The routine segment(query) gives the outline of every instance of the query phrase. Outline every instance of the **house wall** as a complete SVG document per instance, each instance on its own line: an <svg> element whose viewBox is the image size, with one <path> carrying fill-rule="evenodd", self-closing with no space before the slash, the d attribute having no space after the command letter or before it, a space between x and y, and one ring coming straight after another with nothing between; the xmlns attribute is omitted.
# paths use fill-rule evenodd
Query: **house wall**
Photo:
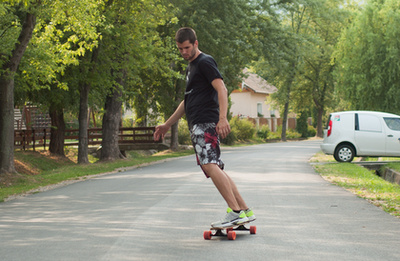
<svg viewBox="0 0 400 261"><path fill-rule="evenodd" d="M270 104L266 104L266 94L260 94L254 93L247 91L240 92L232 92L230 96L231 97L232 105L230 111L234 117L239 115L245 117L249 117L254 118L258 117L257 108L257 104L261 102L262 108L262 113L265 118L271 118L270 108ZM279 118L279 114L278 110L275 110L275 116Z"/></svg>
<svg viewBox="0 0 400 261"><path fill-rule="evenodd" d="M240 91L236 90L230 94L232 105L230 109L232 116L240 116L245 118L249 118L257 126L268 125L272 131L276 131L277 127L282 125L282 120L280 117L279 110L273 110L274 116L275 117L271 117L271 112L270 105L265 103L268 96L269 95L257 93L248 90L244 90ZM288 128L294 129L296 125L296 119L289 117L287 125ZM263 117L258 117L257 108L258 103L262 103L262 111Z"/></svg>
<svg viewBox="0 0 400 261"><path fill-rule="evenodd" d="M244 116L250 116L251 114L251 93L249 92L232 92L230 95L231 100L232 104L230 111L231 112L233 116L243 115Z"/></svg>

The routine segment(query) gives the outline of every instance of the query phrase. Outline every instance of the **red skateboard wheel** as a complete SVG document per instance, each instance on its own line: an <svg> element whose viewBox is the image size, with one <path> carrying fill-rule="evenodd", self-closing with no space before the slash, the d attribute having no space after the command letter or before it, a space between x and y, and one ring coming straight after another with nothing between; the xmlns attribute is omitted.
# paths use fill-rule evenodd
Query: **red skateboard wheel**
<svg viewBox="0 0 400 261"><path fill-rule="evenodd" d="M256 234L256 226L250 226L250 234Z"/></svg>
<svg viewBox="0 0 400 261"><path fill-rule="evenodd" d="M227 235L228 239L231 240L235 240L236 239L236 235L235 231L229 231Z"/></svg>
<svg viewBox="0 0 400 261"><path fill-rule="evenodd" d="M204 234L203 235L205 240L210 240L212 236L212 232L210 231L204 231Z"/></svg>

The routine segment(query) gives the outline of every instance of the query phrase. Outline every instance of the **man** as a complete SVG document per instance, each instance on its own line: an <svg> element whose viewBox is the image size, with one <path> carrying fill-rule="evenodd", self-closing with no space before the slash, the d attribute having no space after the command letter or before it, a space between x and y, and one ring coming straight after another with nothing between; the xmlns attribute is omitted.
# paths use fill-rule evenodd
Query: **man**
<svg viewBox="0 0 400 261"><path fill-rule="evenodd" d="M246 204L233 181L223 170L224 165L220 158L220 146L219 138L224 138L230 133L230 126L227 119L228 99L228 94L221 75L213 58L199 50L197 38L195 31L190 28L185 27L178 30L175 38L177 46L183 58L189 62L186 74L186 89L184 101L181 102L176 110L164 124L157 126L154 135L154 140L160 140L170 128L175 123L185 114L187 119L193 145L195 150L198 163L205 174L207 178L211 178L213 182L225 200L228 206L227 214L221 220L210 224L214 227L226 227L255 220L255 216L252 211Z"/></svg>

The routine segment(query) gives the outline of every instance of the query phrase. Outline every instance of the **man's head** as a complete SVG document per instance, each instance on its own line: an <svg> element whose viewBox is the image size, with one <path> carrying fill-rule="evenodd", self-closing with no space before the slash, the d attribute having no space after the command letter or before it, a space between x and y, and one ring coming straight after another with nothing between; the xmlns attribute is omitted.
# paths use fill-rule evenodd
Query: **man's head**
<svg viewBox="0 0 400 261"><path fill-rule="evenodd" d="M200 52L198 48L198 44L197 37L195 32L192 28L184 27L177 31L175 38L177 45L178 48L181 54L184 59L190 62L197 58L197 57L200 53Z"/></svg>
<svg viewBox="0 0 400 261"><path fill-rule="evenodd" d="M183 43L188 40L189 42L189 43L193 44L197 41L197 37L195 32L192 28L186 27L182 27L184 28L181 28L176 32L175 39L177 43Z"/></svg>

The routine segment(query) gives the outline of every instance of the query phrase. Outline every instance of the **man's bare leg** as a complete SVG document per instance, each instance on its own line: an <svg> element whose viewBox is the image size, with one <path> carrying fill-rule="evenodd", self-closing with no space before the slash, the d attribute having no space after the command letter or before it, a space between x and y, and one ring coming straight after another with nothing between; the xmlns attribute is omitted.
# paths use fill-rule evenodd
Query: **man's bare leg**
<svg viewBox="0 0 400 261"><path fill-rule="evenodd" d="M221 170L217 164L206 164L202 166L203 171L210 177L218 190L227 203L230 208L237 211L240 210L244 210L249 209L240 194L235 184L231 178L222 170Z"/></svg>
<svg viewBox="0 0 400 261"><path fill-rule="evenodd" d="M241 210L247 210L248 208L247 204L246 204L238 190L236 185L232 179L223 171L224 173L228 178L230 182L232 190L234 194L236 200Z"/></svg>

